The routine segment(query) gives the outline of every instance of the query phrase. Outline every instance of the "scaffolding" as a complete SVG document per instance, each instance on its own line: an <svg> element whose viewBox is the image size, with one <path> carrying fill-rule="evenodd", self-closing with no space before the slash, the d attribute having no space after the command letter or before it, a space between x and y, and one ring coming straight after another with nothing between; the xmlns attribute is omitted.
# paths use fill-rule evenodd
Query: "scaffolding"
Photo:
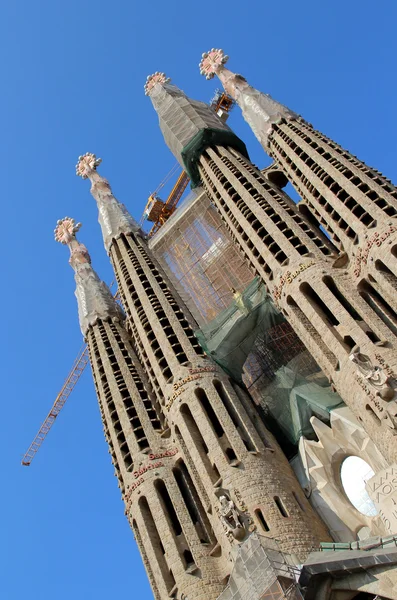
<svg viewBox="0 0 397 600"><path fill-rule="evenodd" d="M275 540L252 533L248 539L241 545L238 551L234 567L225 590L219 595L218 600L304 600L298 582L300 571L296 558L280 551Z"/></svg>
<svg viewBox="0 0 397 600"><path fill-rule="evenodd" d="M233 301L233 294L244 290L253 278L244 258L240 256L228 236L220 216L201 189L190 193L175 213L150 241L150 247L154 252L200 325L207 323L214 318Z"/></svg>
<svg viewBox="0 0 397 600"><path fill-rule="evenodd" d="M339 405L342 399L331 391L328 380L284 317L276 310L265 288L250 269L244 256L239 254L218 212L201 189L196 187L186 198L156 234L149 239L149 246L198 324L196 335L205 351L239 384L245 384L258 406L258 411L288 457L295 456L300 435L313 435L310 419L312 414L328 423L330 410Z"/></svg>

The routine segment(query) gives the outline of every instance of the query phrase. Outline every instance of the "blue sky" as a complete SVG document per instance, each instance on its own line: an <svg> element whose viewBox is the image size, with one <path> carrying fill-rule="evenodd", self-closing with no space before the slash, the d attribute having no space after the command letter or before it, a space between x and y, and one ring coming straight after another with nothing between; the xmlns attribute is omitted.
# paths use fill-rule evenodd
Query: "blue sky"
<svg viewBox="0 0 397 600"><path fill-rule="evenodd" d="M88 369L30 468L22 468L19 461L48 411L82 343L77 319L73 275L68 263L68 251L52 240L56 220L67 215L83 222L80 238L90 250L94 266L106 282L113 278L101 239L94 200L89 195L89 184L75 177L74 168L78 155L90 150L103 158L102 173L109 178L115 193L139 220L147 198L176 162L163 142L150 100L144 96L143 87L147 75L162 69L190 96L208 101L218 85L199 76L198 65L202 51L221 46L230 56L229 68L245 75L252 83L305 116L314 125L391 178L397 180L396 64L397 44L395 32L397 9L394 2L287 0L277 3L260 0L198 3L156 0L140 3L124 0L86 2L51 0L17 0L0 3L0 121L2 295L1 300L2 328L2 465L0 575L0 597L5 600L103 600L117 597L147 599L152 597L124 512L103 435L91 377ZM229 122L246 142L253 161L261 167L269 162L236 108Z"/></svg>

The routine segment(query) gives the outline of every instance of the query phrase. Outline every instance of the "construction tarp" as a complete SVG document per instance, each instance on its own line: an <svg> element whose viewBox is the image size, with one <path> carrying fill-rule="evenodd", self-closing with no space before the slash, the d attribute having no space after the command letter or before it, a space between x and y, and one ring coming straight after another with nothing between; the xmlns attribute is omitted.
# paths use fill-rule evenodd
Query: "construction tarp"
<svg viewBox="0 0 397 600"><path fill-rule="evenodd" d="M198 164L201 156L207 148L217 146L232 147L249 160L248 152L245 144L240 138L230 130L210 128L208 127L199 131L183 148L181 154L185 169L191 180L191 187L194 188L200 185L200 177Z"/></svg>
<svg viewBox="0 0 397 600"><path fill-rule="evenodd" d="M195 335L203 349L216 362L235 380L241 382L243 366L254 345L257 336L260 331L271 327L285 320L283 316L275 307L264 286L259 279L255 278L241 294L235 294L235 298L229 307L224 310L213 320L196 331Z"/></svg>
<svg viewBox="0 0 397 600"><path fill-rule="evenodd" d="M326 422L330 421L330 411L344 404L339 395L333 392L325 377L317 377L317 381L306 377L299 373L299 356L287 365L279 368L276 372L272 382L263 388L261 404L267 414L276 422L278 427L290 443L297 445L301 436L311 439L315 437L310 419L313 415Z"/></svg>

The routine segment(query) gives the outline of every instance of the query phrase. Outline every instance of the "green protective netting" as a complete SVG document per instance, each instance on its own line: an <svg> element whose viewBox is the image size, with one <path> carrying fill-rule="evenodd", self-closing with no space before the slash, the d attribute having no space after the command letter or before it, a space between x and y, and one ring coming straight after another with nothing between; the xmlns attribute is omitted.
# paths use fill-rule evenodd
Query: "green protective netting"
<svg viewBox="0 0 397 600"><path fill-rule="evenodd" d="M200 158L203 153L207 148L217 146L232 147L249 160L248 152L244 142L231 131L211 128L204 128L199 131L182 150L181 154L184 164L186 172L191 180L192 190L199 185L201 180L198 165Z"/></svg>
<svg viewBox="0 0 397 600"><path fill-rule="evenodd" d="M327 380L320 372L307 376L299 373L302 356L298 356L286 365L281 367L275 372L273 380L261 389L261 404L266 414L277 423L277 427L289 443L296 446L302 436L312 440L315 436L309 419L314 415L324 422L328 422L330 418L330 411L344 404L339 395L332 391Z"/></svg>
<svg viewBox="0 0 397 600"><path fill-rule="evenodd" d="M195 335L203 349L238 383L242 382L243 371L254 358L256 373L255 381L248 387L251 391L255 388L255 397L259 405L258 409L267 426L272 432L288 456L296 455L296 448L301 436L311 439L316 438L309 418L315 416L325 422L329 422L330 412L343 403L339 395L332 391L327 379L280 312L275 307L259 279L255 278L241 294L234 294L235 300L214 319L197 331Z"/></svg>
<svg viewBox="0 0 397 600"><path fill-rule="evenodd" d="M241 382L243 367L248 355L252 350L259 331L270 328L285 320L282 314L276 309L259 278L255 278L241 294L235 294L235 300L214 319L194 333L203 349L236 381Z"/></svg>

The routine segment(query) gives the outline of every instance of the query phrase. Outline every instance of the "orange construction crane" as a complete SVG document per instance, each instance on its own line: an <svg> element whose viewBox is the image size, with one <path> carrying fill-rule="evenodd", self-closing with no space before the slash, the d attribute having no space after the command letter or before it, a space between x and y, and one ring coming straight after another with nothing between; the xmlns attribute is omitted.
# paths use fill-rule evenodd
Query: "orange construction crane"
<svg viewBox="0 0 397 600"><path fill-rule="evenodd" d="M85 369L89 360L88 347L84 345L78 355L69 374L50 411L22 460L22 465L29 466L55 421L57 417ZM141 226L145 219L155 222L148 236L153 235L166 221L175 210L189 182L189 177L183 170L180 175L165 203L158 196L158 192L178 171L179 166L177 162L155 191L150 197L141 220ZM223 91L217 90L210 104L220 117L225 119L234 105L234 100ZM119 301L119 295L117 291L114 297Z"/></svg>
<svg viewBox="0 0 397 600"><path fill-rule="evenodd" d="M178 178L178 179L166 201L164 203L156 193L150 195L143 215L142 221L147 220L154 223L148 235L150 237L158 231L175 210L177 205L185 190L190 180L186 172L182 171Z"/></svg>

